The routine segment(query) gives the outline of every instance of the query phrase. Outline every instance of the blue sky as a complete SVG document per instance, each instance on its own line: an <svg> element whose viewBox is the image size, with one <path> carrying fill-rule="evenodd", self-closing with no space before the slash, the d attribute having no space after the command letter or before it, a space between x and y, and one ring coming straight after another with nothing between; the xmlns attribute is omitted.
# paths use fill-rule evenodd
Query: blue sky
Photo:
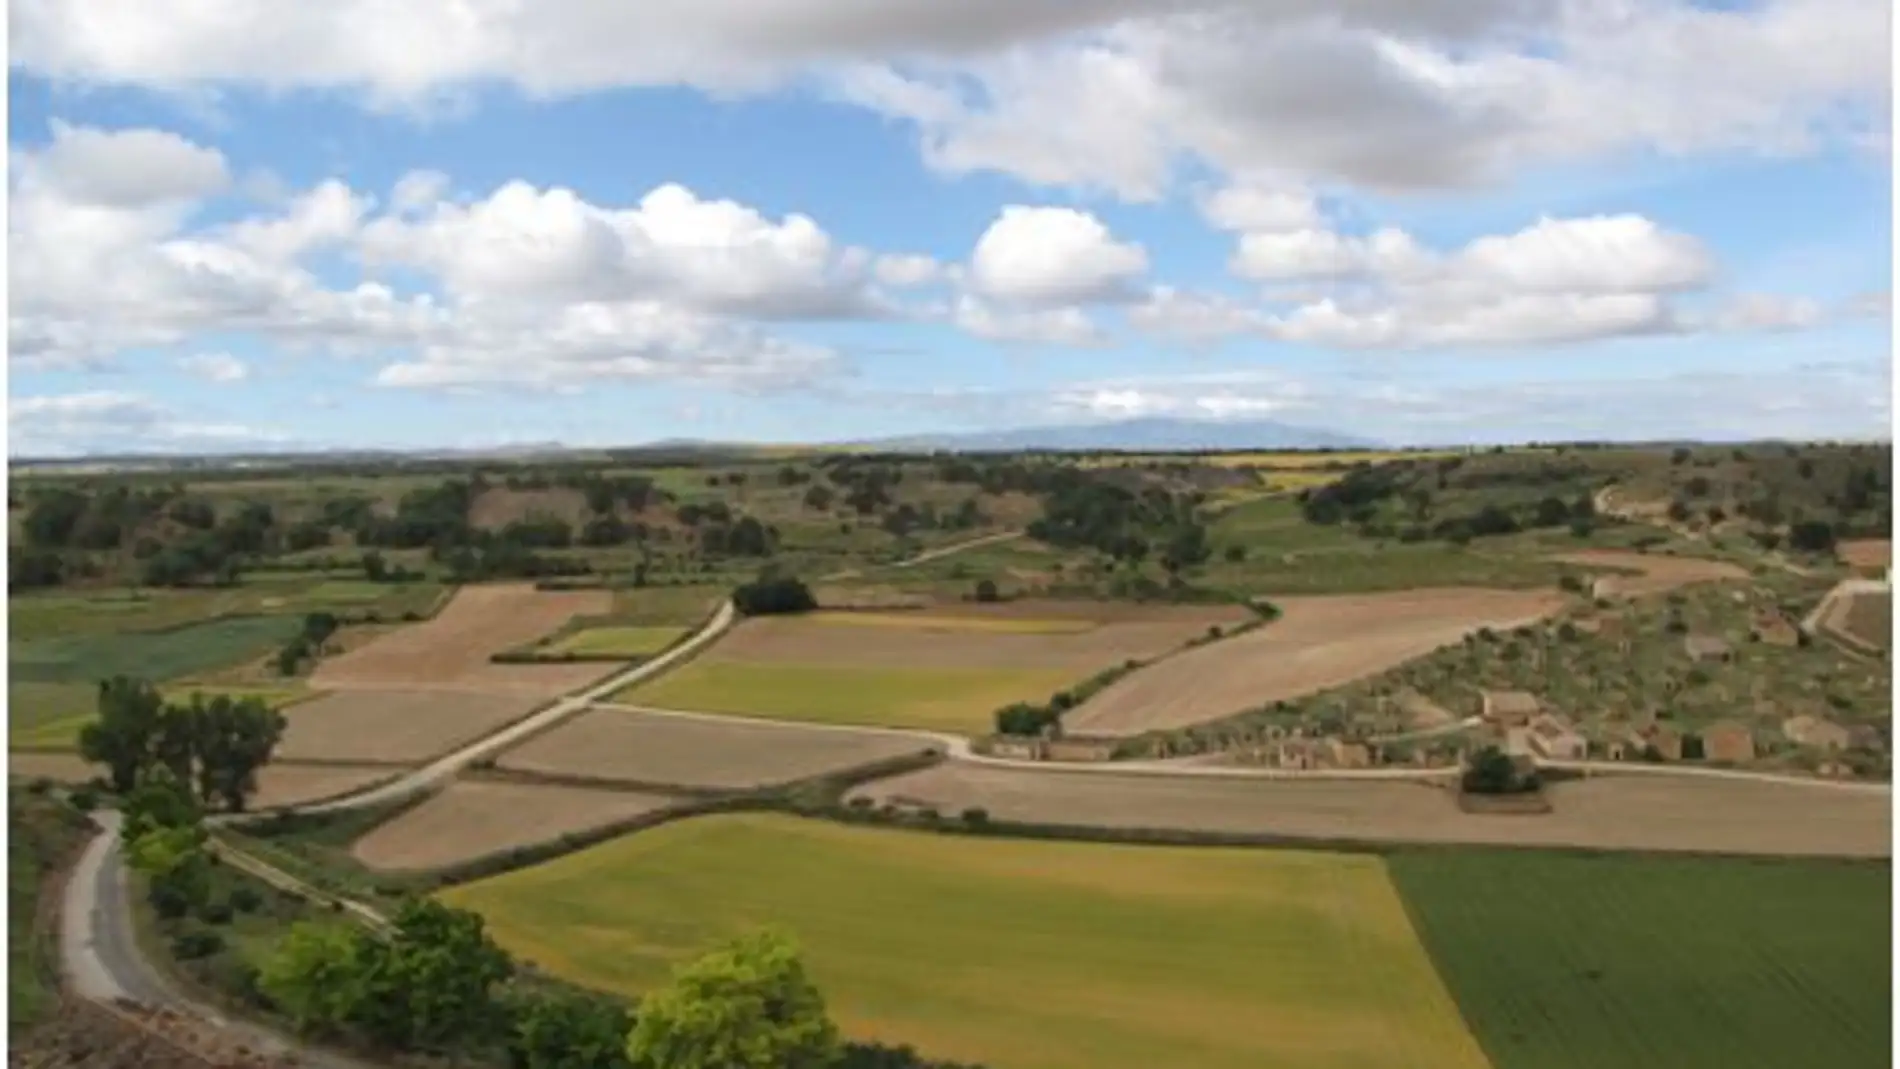
<svg viewBox="0 0 1900 1069"><path fill-rule="evenodd" d="M702 0L628 8L566 0L535 6L415 0L393 24L387 5L25 0L10 16L10 434L14 455L354 446L472 446L534 441L620 445L666 437L814 441L1143 416L1280 420L1404 443L1694 435L1887 436L1891 417L1891 12L1882 0L1516 4L1500 0L1361 0L1342 9L1302 0L1234 4L1127 0L975 0L952 13L922 0Z"/></svg>

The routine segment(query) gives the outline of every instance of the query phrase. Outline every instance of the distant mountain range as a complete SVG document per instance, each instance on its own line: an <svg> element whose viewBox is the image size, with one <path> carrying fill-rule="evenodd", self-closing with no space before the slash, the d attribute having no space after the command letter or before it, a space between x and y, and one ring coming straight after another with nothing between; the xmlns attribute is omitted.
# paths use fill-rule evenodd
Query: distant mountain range
<svg viewBox="0 0 1900 1069"><path fill-rule="evenodd" d="M924 435L850 443L855 446L918 451L1032 451L1087 452L1091 451L1162 452L1381 448L1381 443L1329 430L1298 426L1272 421L1220 421L1159 418L1143 418L1101 423L1034 427L992 431Z"/></svg>

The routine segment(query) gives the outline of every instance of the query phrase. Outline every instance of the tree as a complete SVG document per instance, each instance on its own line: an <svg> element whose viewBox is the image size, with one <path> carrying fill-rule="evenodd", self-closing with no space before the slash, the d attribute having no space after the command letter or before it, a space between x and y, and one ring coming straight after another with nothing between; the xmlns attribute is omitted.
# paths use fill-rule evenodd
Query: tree
<svg viewBox="0 0 1900 1069"><path fill-rule="evenodd" d="M204 834L202 826L155 827L143 833L132 843L128 852L128 864L146 877L150 900L161 917L176 918L204 908L210 897L210 859L204 848Z"/></svg>
<svg viewBox="0 0 1900 1069"><path fill-rule="evenodd" d="M288 1015L300 1034L314 1034L340 1030L356 1018L364 990L360 965L369 935L360 929L333 922L300 921L292 926L259 971L257 987Z"/></svg>
<svg viewBox="0 0 1900 1069"><path fill-rule="evenodd" d="M142 770L134 787L126 793L121 809L122 814L121 839L129 847L152 831L168 829L195 829L201 826L202 812L186 783L177 779L171 770L161 765Z"/></svg>
<svg viewBox="0 0 1900 1069"><path fill-rule="evenodd" d="M815 596L803 582L794 577L762 574L759 578L735 589L733 599L735 607L741 614L749 616L806 612L817 608Z"/></svg>
<svg viewBox="0 0 1900 1069"><path fill-rule="evenodd" d="M217 800L232 812L243 812L249 796L257 790L257 772L269 762L287 724L285 717L258 697L233 698L221 694L202 704L195 696L192 708L198 751L200 795L206 801Z"/></svg>
<svg viewBox="0 0 1900 1069"><path fill-rule="evenodd" d="M448 1050L491 1035L495 1009L493 989L512 974L511 959L487 936L481 916L427 899L406 901L393 918L394 934L388 941L373 941L359 948L357 959L370 988L356 1008L355 1023L371 1037L399 1050Z"/></svg>
<svg viewBox="0 0 1900 1069"><path fill-rule="evenodd" d="M1810 520L1793 524L1788 531L1788 543L1790 547L1799 551L1814 553L1827 553L1834 549L1836 538L1835 532L1831 525L1822 521Z"/></svg>
<svg viewBox="0 0 1900 1069"><path fill-rule="evenodd" d="M532 992L517 996L510 1007L511 1028L505 1044L511 1069L628 1069L627 1040L632 1021L625 1006L611 999L566 992Z"/></svg>
<svg viewBox="0 0 1900 1069"><path fill-rule="evenodd" d="M983 603L990 603L997 602L1000 596L997 584L991 579L985 578L978 581L974 587L973 596L975 601Z"/></svg>
<svg viewBox="0 0 1900 1069"><path fill-rule="evenodd" d="M361 563L367 582L378 583L387 581L389 573L385 559L380 552L370 551L362 555Z"/></svg>
<svg viewBox="0 0 1900 1069"><path fill-rule="evenodd" d="M1168 539L1161 555L1162 566L1172 575L1205 562L1211 554L1205 527L1197 523L1187 523L1177 528Z"/></svg>
<svg viewBox="0 0 1900 1069"><path fill-rule="evenodd" d="M106 766L111 787L115 793L123 794L133 790L140 772L149 762L163 704L160 694L150 683L122 676L100 681L97 700L97 719L82 729L79 738L80 753L87 761Z"/></svg>
<svg viewBox="0 0 1900 1069"><path fill-rule="evenodd" d="M792 938L769 928L743 937L676 970L669 984L644 998L626 1045L630 1061L638 1069L826 1069L841 1056L841 1045L836 1027L827 1015L822 995L807 976Z"/></svg>

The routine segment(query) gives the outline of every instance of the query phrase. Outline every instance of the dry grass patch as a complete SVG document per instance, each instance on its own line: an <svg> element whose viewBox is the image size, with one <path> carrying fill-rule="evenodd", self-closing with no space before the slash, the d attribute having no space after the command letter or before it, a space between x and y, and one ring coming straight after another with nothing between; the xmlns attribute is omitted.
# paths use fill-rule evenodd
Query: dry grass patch
<svg viewBox="0 0 1900 1069"><path fill-rule="evenodd" d="M597 707L501 755L496 766L511 771L703 790L747 790L803 779L917 752L925 747L915 739L883 732L830 730L799 726L670 716L617 708Z"/></svg>
<svg viewBox="0 0 1900 1069"><path fill-rule="evenodd" d="M1051 772L959 763L949 763L861 787L853 795L923 802L948 815L979 806L996 819L1063 825L1241 834L1338 841L1450 843L1780 855L1887 857L1891 853L1892 799L1884 792L1709 777L1607 776L1554 785L1549 792L1555 811L1537 816L1480 815L1460 811L1449 789L1417 781L1282 779L1262 777Z"/></svg>
<svg viewBox="0 0 1900 1069"><path fill-rule="evenodd" d="M1613 575L1604 577L1601 592L1607 595L1636 597L1665 592L1694 583L1749 578L1746 569L1732 563L1701 558L1611 550L1586 550L1553 556L1552 560L1568 564L1639 572L1641 575Z"/></svg>
<svg viewBox="0 0 1900 1069"><path fill-rule="evenodd" d="M536 709L540 703L536 698L506 693L452 692L436 690L343 691L294 705L284 710L288 725L277 752L283 758L411 764L425 761L490 733Z"/></svg>
<svg viewBox="0 0 1900 1069"><path fill-rule="evenodd" d="M1482 627L1514 627L1537 620L1559 608L1565 601L1556 591L1517 591L1456 588L1361 595L1276 598L1282 617L1253 632L1190 650L1135 672L1107 688L1064 717L1065 728L1073 734L1122 737L1205 722L1276 701L1293 699L1375 674L1449 644Z"/></svg>
<svg viewBox="0 0 1900 1069"><path fill-rule="evenodd" d="M352 856L369 868L385 871L425 871L528 846L664 810L677 800L664 795L617 790L460 779L429 800L371 831L352 846Z"/></svg>
<svg viewBox="0 0 1900 1069"><path fill-rule="evenodd" d="M611 670L605 665L499 665L488 662L492 654L520 647L552 633L577 616L603 615L613 607L612 595L605 591L538 591L530 584L511 583L462 587L434 619L390 632L359 648L322 662L311 677L314 688L327 690L370 689L464 688L549 697L581 687Z"/></svg>

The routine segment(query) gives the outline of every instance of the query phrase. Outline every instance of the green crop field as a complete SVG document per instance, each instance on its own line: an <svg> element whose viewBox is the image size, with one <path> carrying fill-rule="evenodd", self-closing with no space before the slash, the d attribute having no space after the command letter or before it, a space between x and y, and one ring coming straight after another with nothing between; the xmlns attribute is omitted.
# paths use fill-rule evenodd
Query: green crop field
<svg viewBox="0 0 1900 1069"><path fill-rule="evenodd" d="M423 581L399 584L372 584L361 580L291 572L260 572L235 587L173 590L118 587L84 592L37 593L9 598L8 611L12 642L28 639L68 639L76 636L159 630L224 617L271 615L289 616L319 611L342 613L374 612L391 621L406 613L427 614L443 592L441 584Z"/></svg>
<svg viewBox="0 0 1900 1069"><path fill-rule="evenodd" d="M755 716L820 723L917 728L969 734L992 731L994 710L1017 701L1042 701L1077 680L1066 670L969 668L965 669L854 668L817 665L739 661L705 656L648 684L639 684L615 695L612 700L656 708Z"/></svg>
<svg viewBox="0 0 1900 1069"><path fill-rule="evenodd" d="M288 640L300 630L302 622L297 616L234 616L160 631L144 631L10 640L10 680L37 683L92 683L102 678L123 674L161 682L255 658Z"/></svg>
<svg viewBox="0 0 1900 1069"><path fill-rule="evenodd" d="M622 657L631 658L651 656L664 650L686 633L684 628L660 626L605 626L588 628L572 633L550 643L544 650L552 654L572 654L577 656Z"/></svg>
<svg viewBox="0 0 1900 1069"><path fill-rule="evenodd" d="M930 1055L1017 1069L1255 1069L1259 1067L1483 1067L1482 1055L1424 954L1378 858L1307 852L1122 846L945 837L754 814L696 818L627 837L552 862L451 889L445 900L483 913L499 941L517 955L570 980L635 995L664 979L671 965L759 923L781 923L795 934L840 1026L850 1035L911 1044Z"/></svg>
<svg viewBox="0 0 1900 1069"><path fill-rule="evenodd" d="M1388 866L1438 967L1497 1069L1677 1069L1816 1066L1843 1069L1891 1065L1891 873L1889 867L1818 862L1596 857L1451 851L1394 854Z"/></svg>

